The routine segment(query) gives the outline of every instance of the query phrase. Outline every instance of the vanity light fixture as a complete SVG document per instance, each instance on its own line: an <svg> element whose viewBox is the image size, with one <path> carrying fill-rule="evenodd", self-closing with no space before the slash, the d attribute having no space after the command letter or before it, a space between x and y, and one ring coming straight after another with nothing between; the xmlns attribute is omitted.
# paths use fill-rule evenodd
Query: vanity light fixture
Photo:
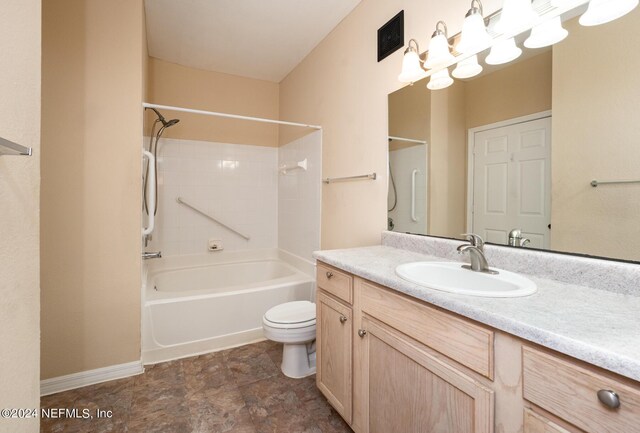
<svg viewBox="0 0 640 433"><path fill-rule="evenodd" d="M568 36L568 31L562 27L561 17L557 16L536 26L531 30L531 34L524 42L524 46L532 49L546 47L564 40Z"/></svg>
<svg viewBox="0 0 640 433"><path fill-rule="evenodd" d="M410 39L408 46L404 53L402 66L402 70L398 78L399 81L412 84L420 79L424 78L426 72L422 69L421 65L422 59L420 58L418 42L414 39Z"/></svg>
<svg viewBox="0 0 640 433"><path fill-rule="evenodd" d="M477 75L482 72L483 68L478 62L477 54L470 57L459 62L456 67L452 73L453 77L460 79L470 78Z"/></svg>
<svg viewBox="0 0 640 433"><path fill-rule="evenodd" d="M587 11L579 18L579 23L584 26L594 26L610 22L623 16L630 12L638 6L640 0L590 0Z"/></svg>
<svg viewBox="0 0 640 433"><path fill-rule="evenodd" d="M585 3L584 0L551 0L550 2L551 6L558 8L563 7L570 7L571 9L575 7L579 6Z"/></svg>
<svg viewBox="0 0 640 433"><path fill-rule="evenodd" d="M471 7L466 15L463 23L460 41L456 47L456 51L463 53L479 52L487 48L491 42L491 38L487 31L483 15L483 7L480 0L472 0Z"/></svg>
<svg viewBox="0 0 640 433"><path fill-rule="evenodd" d="M530 0L504 0L502 11L500 15L499 20L494 28L498 33L507 34L514 34L522 30L528 29L537 17L537 15L533 8Z"/></svg>
<svg viewBox="0 0 640 433"><path fill-rule="evenodd" d="M429 69L436 69L446 65L447 64L454 61L454 57L451 53L449 48L447 27L445 21L439 21L436 25L436 29L432 35L430 42L429 41L428 55L424 65Z"/></svg>
<svg viewBox="0 0 640 433"><path fill-rule="evenodd" d="M514 38L507 39L498 41L491 49L490 53L486 58L486 63L492 65L497 65L507 63L518 58L522 54L522 50L516 45Z"/></svg>
<svg viewBox="0 0 640 433"><path fill-rule="evenodd" d="M448 67L438 71L431 75L427 87L431 90L438 90L446 88L450 86L455 81L449 76Z"/></svg>

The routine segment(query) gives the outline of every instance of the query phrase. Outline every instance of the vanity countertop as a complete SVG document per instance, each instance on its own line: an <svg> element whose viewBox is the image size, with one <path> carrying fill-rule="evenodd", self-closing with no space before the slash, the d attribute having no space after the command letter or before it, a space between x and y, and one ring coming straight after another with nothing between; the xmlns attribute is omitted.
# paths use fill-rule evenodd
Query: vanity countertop
<svg viewBox="0 0 640 433"><path fill-rule="evenodd" d="M635 380L640 381L640 297L551 280L524 274L538 285L538 292L530 296L517 298L486 298L452 294L423 287L402 279L396 275L395 268L400 264L418 261L451 261L443 258L383 245L377 246L315 252L314 257L318 260L379 284L508 333Z"/></svg>

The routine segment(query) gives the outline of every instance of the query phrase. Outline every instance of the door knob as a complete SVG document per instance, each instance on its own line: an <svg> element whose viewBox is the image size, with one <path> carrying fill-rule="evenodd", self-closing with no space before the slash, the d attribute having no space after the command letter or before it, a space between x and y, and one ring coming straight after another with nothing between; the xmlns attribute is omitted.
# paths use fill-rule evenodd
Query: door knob
<svg viewBox="0 0 640 433"><path fill-rule="evenodd" d="M359 337L364 338L367 333L367 331L363 329L359 329L358 332Z"/></svg>
<svg viewBox="0 0 640 433"><path fill-rule="evenodd" d="M339 319L342 324L343 324L348 320L347 317L343 316L339 316L341 317Z"/></svg>

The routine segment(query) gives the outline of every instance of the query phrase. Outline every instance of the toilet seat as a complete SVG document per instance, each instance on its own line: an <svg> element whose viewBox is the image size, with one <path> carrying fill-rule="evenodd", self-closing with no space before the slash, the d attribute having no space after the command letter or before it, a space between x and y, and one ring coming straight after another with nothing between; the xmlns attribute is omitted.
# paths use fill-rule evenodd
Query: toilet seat
<svg viewBox="0 0 640 433"><path fill-rule="evenodd" d="M295 301L291 302L285 303L276 306L268 310L263 317L263 323L267 326L278 329L296 329L310 327L316 325L316 307L314 303L307 301Z"/></svg>

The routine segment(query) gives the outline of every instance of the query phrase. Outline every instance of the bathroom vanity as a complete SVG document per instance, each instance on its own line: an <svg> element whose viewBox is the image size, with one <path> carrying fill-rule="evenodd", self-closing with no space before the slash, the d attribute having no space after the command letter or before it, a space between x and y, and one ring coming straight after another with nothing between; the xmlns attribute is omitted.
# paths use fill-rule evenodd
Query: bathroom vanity
<svg viewBox="0 0 640 433"><path fill-rule="evenodd" d="M544 49L526 51L512 63L488 61L494 51L478 55L483 67L463 79L433 82L445 69L427 67L432 76L392 92L388 99L388 177L387 228L381 246L317 252L317 384L332 404L357 433L463 433L640 432L640 265L543 251L550 250L636 261L640 259L638 177L640 132L629 117L640 82L638 74L628 73L640 65L637 46L640 8L613 23L597 27L581 25L587 2L551 1L551 6L564 5L561 20L569 34L564 41ZM502 269L502 283L512 271L514 290L529 291L526 297L478 297L479 292L501 291L494 283L461 273L457 251L462 233L477 233L490 243L482 252L473 244L459 250L471 254L471 268L478 271L493 267ZM403 60L419 62L421 53L416 41L410 42ZM535 28L510 41L521 45L535 33ZM535 289L517 281L519 276L534 282ZM435 290L440 282L454 293ZM471 58L460 58L456 69ZM462 41L449 37L450 46Z"/></svg>
<svg viewBox="0 0 640 433"><path fill-rule="evenodd" d="M382 246L317 252L317 385L333 406L356 432L386 433L395 432L489 433L612 432L628 433L640 431L640 345L638 339L640 298L633 294L588 287L570 281L590 259L557 255L554 259L574 261L573 271L553 279L529 274L540 290L534 295L520 298L481 298L443 293L404 281L395 275L395 267L409 261L455 259L444 251L460 242L407 235L387 234ZM522 254L529 254L529 265L543 267L550 254L536 256L536 252L523 252L506 260L494 246L487 253L490 259L518 262L523 266ZM610 262L612 266L627 266L633 275L633 265ZM408 249L397 248L397 242L404 244ZM572 303L576 306L573 310L565 308ZM511 270L520 271L515 264Z"/></svg>

